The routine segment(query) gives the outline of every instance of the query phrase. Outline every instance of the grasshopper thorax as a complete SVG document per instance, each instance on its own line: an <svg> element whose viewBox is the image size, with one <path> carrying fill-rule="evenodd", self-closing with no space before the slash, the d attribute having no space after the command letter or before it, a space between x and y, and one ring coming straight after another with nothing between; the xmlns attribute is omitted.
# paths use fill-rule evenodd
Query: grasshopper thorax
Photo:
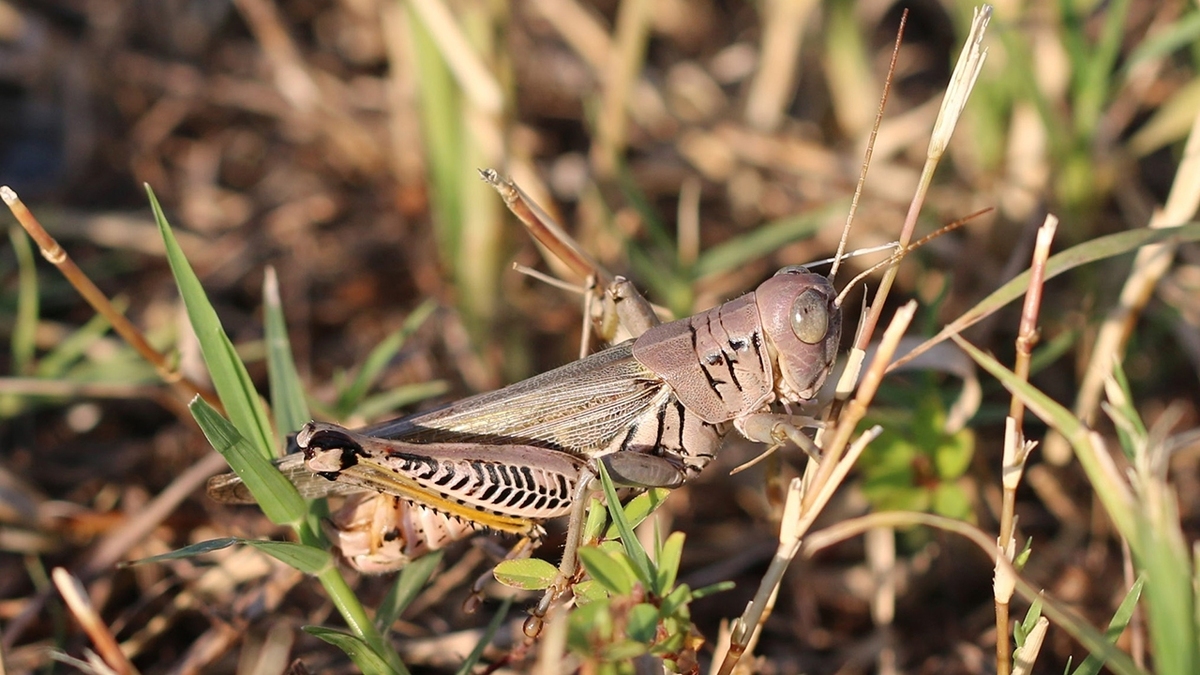
<svg viewBox="0 0 1200 675"><path fill-rule="evenodd" d="M782 269L755 290L755 299L768 345L775 358L777 372L776 393L780 400L797 403L814 398L825 380L836 358L841 334L841 309L837 302L837 294L830 280L801 266L790 266Z"/></svg>

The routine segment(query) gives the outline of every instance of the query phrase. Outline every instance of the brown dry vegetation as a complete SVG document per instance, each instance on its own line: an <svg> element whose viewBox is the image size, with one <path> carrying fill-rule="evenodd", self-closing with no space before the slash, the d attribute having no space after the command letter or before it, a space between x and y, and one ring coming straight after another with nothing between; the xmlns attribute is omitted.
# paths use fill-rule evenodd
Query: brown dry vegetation
<svg viewBox="0 0 1200 675"><path fill-rule="evenodd" d="M154 188L225 325L258 382L264 382L260 291L267 266L277 269L296 362L314 400L330 404L336 383L427 298L439 308L387 366L380 390L444 379L448 398L499 386L575 358L580 323L578 298L507 269L512 260L547 270L535 248L474 169L495 166L551 209L589 251L679 313L704 308L744 292L783 265L825 257L835 249L877 104L902 3L723 2L718 0L453 2L372 0L0 2L0 182L12 186L83 268L159 346L179 346L182 371L204 378L184 321L140 183ZM94 314L39 257L34 359L16 337L21 233L15 229L0 258L0 361L0 623L7 672L30 672L46 662L48 646L79 658L89 644L50 589L47 570L62 565L82 578L101 616L143 672L234 672L268 643L317 672L350 670L346 656L298 628L341 621L311 579L249 550L119 570L114 565L220 536L285 537L252 507L223 507L205 498L198 475L188 496L148 510L165 488L212 452L180 398L111 334L88 342L70 367L39 376L37 363ZM1101 43L1108 14L1098 10L1073 27L1048 7L999 8L987 43L992 53L925 206L919 233L987 207L995 209L906 259L893 298L922 301L914 331L932 332L1028 265L1035 229L1048 211L1061 217L1057 248L1145 225L1170 188L1195 107L1196 53L1192 45L1128 64L1137 51L1196 13L1190 2L1132 0L1094 101L1066 45ZM927 532L901 537L893 644L900 667L911 673L990 673L995 635L989 558L952 536ZM721 620L740 614L775 548L776 489L764 488L764 468L728 475L758 450L733 441L700 480L672 494L660 526L688 533L682 576L692 587L732 578L738 588L696 603L693 618L711 642ZM909 2L912 14L850 245L871 246L895 239L915 186L934 116L971 13L968 3ZM793 565L757 650L759 673L869 672L882 644L870 613L873 589L859 539ZM1048 462L1038 451L1018 499L1019 537L1035 540L1027 578L1103 626L1126 589L1120 546L1076 465ZM1175 430L1196 427L1200 362L1197 251L1185 247L1137 323L1125 364L1139 410L1150 423L1172 405L1182 414ZM1031 382L1071 406L1101 317L1114 303L1130 264L1128 256L1081 268L1046 285L1041 344L1055 346ZM482 568L483 548L462 544L451 551L439 576L393 628L402 653L415 671L455 668L495 608L463 613L464 587ZM986 381L970 468L959 481L977 524L996 532L1005 394ZM429 20L412 8L449 7L483 76L440 70L438 51L412 37ZM695 253L738 244L796 214L817 224L736 262L694 274ZM1019 310L1015 303L966 334L1011 364ZM1177 452L1173 466L1185 531L1196 535L1197 447ZM1084 650L1053 627L1037 671L1056 672ZM867 508L853 478L822 519L832 523ZM374 607L390 579L363 578L358 585L365 606ZM540 555L554 560L561 540L553 526ZM949 401L959 384L935 379ZM1026 433L1039 440L1045 428L1031 418Z"/></svg>

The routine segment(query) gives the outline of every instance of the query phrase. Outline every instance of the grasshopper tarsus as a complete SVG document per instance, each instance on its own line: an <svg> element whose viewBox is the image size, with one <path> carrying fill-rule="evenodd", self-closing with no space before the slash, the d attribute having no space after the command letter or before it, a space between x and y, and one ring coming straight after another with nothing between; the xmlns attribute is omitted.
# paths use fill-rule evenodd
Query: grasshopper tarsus
<svg viewBox="0 0 1200 675"><path fill-rule="evenodd" d="M526 618L522 625L522 629L527 638L531 639L536 639L540 634L544 625L544 617L534 614Z"/></svg>

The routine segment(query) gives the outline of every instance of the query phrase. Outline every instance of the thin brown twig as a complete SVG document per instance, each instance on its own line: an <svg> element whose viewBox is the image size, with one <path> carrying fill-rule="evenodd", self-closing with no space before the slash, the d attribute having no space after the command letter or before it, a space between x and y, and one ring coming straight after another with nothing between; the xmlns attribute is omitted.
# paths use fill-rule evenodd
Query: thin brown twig
<svg viewBox="0 0 1200 675"><path fill-rule="evenodd" d="M1023 430L1024 404L1014 393L1010 403L1009 422L1006 426L1004 463L1002 467L1002 501L998 540L1008 562L1012 562L1017 547L1014 539L1016 494L1031 447L1025 442ZM1046 266L1058 221L1053 215L1048 215L1039 230L1031 264L1030 282L1027 290L1016 340L1016 357L1013 372L1023 381L1028 381L1032 350L1038 339L1037 325L1044 285ZM996 669L997 675L1008 675L1012 667L1010 616L1011 585L1005 577L1005 573L998 560L995 573L997 581L995 587Z"/></svg>
<svg viewBox="0 0 1200 675"><path fill-rule="evenodd" d="M54 264L93 309L107 320L116 332L148 362L153 365L162 380L173 386L186 402L198 394L218 410L222 409L216 396L211 391L185 376L173 367L165 356L149 344L140 330L130 322L76 264L52 236L46 231L13 190L7 186L0 186L0 196L21 225L37 244L44 258Z"/></svg>

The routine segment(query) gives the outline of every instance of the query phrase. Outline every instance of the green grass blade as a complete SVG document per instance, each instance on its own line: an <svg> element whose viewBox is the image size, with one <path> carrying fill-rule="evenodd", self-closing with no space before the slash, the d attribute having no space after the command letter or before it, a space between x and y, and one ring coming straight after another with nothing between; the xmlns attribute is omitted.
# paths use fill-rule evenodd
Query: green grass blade
<svg viewBox="0 0 1200 675"><path fill-rule="evenodd" d="M385 634L388 629L401 615L429 580L443 556L443 551L438 550L421 557L405 566L387 595L377 609L375 622L378 629Z"/></svg>
<svg viewBox="0 0 1200 675"><path fill-rule="evenodd" d="M229 418L240 434L265 458L273 458L275 445L266 412L243 363L239 358L206 294L173 234L160 205L151 189L146 187L154 215L164 241L167 257L215 388Z"/></svg>
<svg viewBox="0 0 1200 675"><path fill-rule="evenodd" d="M196 397L188 407L210 443L229 463L234 472L241 478L269 519L276 524L296 525L303 521L307 512L306 504L294 487L267 459L253 449L240 435L235 427L200 397Z"/></svg>
<svg viewBox="0 0 1200 675"><path fill-rule="evenodd" d="M430 300L426 300L408 316L401 328L380 342L367 357L359 369L356 377L339 395L336 409L340 417L345 417L356 411L369 389L373 386L388 364L396 355L406 341L424 322L436 308L436 304Z"/></svg>
<svg viewBox="0 0 1200 675"><path fill-rule="evenodd" d="M641 545L627 519L611 479L603 462L598 462L601 480L607 503L609 514L621 536L621 541L635 573L645 588L653 588L655 579L654 568L645 550Z"/></svg>
<svg viewBox="0 0 1200 675"><path fill-rule="evenodd" d="M1128 253L1140 247L1166 241L1180 243L1200 240L1200 224L1194 223L1177 227L1133 230L1100 237L1078 245L1054 255L1047 260L1045 275L1047 281L1072 269L1090 263ZM959 333L1016 299L1024 296L1029 285L1030 272L1027 270L993 292L914 350L920 352L954 334Z"/></svg>
<svg viewBox="0 0 1200 675"><path fill-rule="evenodd" d="M196 557L227 548L243 542L243 538L235 537L226 537L196 543L167 553L119 563L119 567L126 567Z"/></svg>
<svg viewBox="0 0 1200 675"><path fill-rule="evenodd" d="M265 274L263 291L264 303L264 328L267 352L268 380L276 431L280 435L276 440L279 447L284 447L287 434L296 430L311 419L304 395L304 390L297 372L288 337L276 273L272 267L268 267Z"/></svg>
<svg viewBox="0 0 1200 675"><path fill-rule="evenodd" d="M415 383L388 390L376 395L366 397L353 407L352 413L364 419L379 419L385 416L392 415L399 409L409 405L435 397L443 395L449 391L449 386L445 381L439 380Z"/></svg>
<svg viewBox="0 0 1200 675"><path fill-rule="evenodd" d="M1016 375L989 355L978 349L955 334L955 342L985 370L998 379L1004 387L1015 395L1036 415L1063 435L1070 443L1093 488L1119 532L1135 547L1137 534L1131 500L1128 490L1117 473L1101 462L1091 444L1088 429L1074 416L1073 412L1060 404Z"/></svg>
<svg viewBox="0 0 1200 675"><path fill-rule="evenodd" d="M39 314L39 297L36 261L30 241L20 226L12 225L9 231L10 239L18 262L18 281L17 308L15 320L11 335L10 351L12 358L12 372L23 375L30 374L35 353L35 335Z"/></svg>
<svg viewBox="0 0 1200 675"><path fill-rule="evenodd" d="M389 675L402 674L407 675L407 669L397 669L390 667L386 659L377 653L364 641L354 635L328 628L316 626L304 626L304 631L342 650L355 664L364 675Z"/></svg>
<svg viewBox="0 0 1200 675"><path fill-rule="evenodd" d="M472 651L456 671L456 675L469 675L482 656L484 650L492 641L496 633L507 616L512 604L512 598L510 597L504 600L501 606L491 620L484 633Z"/></svg>
<svg viewBox="0 0 1200 675"><path fill-rule="evenodd" d="M111 326L107 319L102 314L96 314L83 325L71 333L40 358L34 370L35 377L44 378L55 378L61 376L74 364L82 358L88 349L107 333ZM120 298L115 298L112 303L118 312L124 312L127 303Z"/></svg>
<svg viewBox="0 0 1200 675"><path fill-rule="evenodd" d="M1131 620L1145 583L1145 577L1139 577L1132 586L1117 609L1104 635L1114 645ZM1094 654L1089 656L1074 670L1073 675L1097 675L1104 664L1104 660Z"/></svg>
<svg viewBox="0 0 1200 675"><path fill-rule="evenodd" d="M693 278L699 279L731 270L773 253L783 246L797 240L814 236L834 215L844 213L847 207L846 202L838 201L820 209L771 222L716 246L711 247L700 254L693 270Z"/></svg>
<svg viewBox="0 0 1200 675"><path fill-rule="evenodd" d="M256 549L306 574L316 575L333 566L334 562L333 556L327 551L316 547L293 542L245 539L241 542Z"/></svg>
<svg viewBox="0 0 1200 675"><path fill-rule="evenodd" d="M1135 508L1135 534L1129 541L1138 570L1148 579L1144 591L1144 607L1157 673L1196 673L1200 656L1200 628L1197 624L1196 590L1192 584L1189 549L1180 526L1179 517L1173 496L1168 503L1150 496L1140 501ZM1168 488L1165 481L1157 482L1157 489L1166 492Z"/></svg>
<svg viewBox="0 0 1200 675"><path fill-rule="evenodd" d="M1116 79L1112 77L1114 65L1120 54L1122 43L1125 37L1125 20L1129 13L1130 0L1115 0L1106 4L1104 21L1098 42L1083 64L1083 71L1077 79L1078 86L1074 108L1077 131L1081 138L1090 139L1095 134L1098 123L1110 98L1111 88Z"/></svg>
<svg viewBox="0 0 1200 675"><path fill-rule="evenodd" d="M121 566L129 566L195 557L240 544L253 547L302 572L315 575L333 564L333 557L326 550L306 545L292 542L248 539L237 537L226 537L197 543L163 554L124 563Z"/></svg>
<svg viewBox="0 0 1200 675"><path fill-rule="evenodd" d="M631 528L635 528L657 510L670 494L670 490L665 488L652 488L636 496L623 506L623 510L626 520ZM609 525L604 534L604 539L613 539L620 535L615 523Z"/></svg>
<svg viewBox="0 0 1200 675"><path fill-rule="evenodd" d="M1135 47L1132 52L1122 65L1121 72L1122 76L1127 79L1139 65L1147 61L1167 56L1177 51L1188 48L1200 41L1200 12L1194 11L1183 16L1165 28L1156 31Z"/></svg>

